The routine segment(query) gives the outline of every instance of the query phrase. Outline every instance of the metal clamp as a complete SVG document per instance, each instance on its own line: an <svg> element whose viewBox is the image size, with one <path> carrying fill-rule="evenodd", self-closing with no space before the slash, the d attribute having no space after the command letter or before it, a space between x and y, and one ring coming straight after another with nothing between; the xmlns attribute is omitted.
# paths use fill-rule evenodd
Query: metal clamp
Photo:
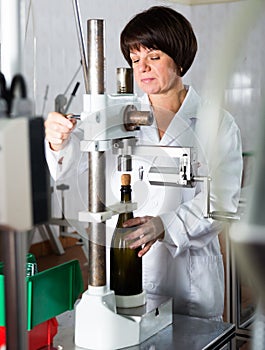
<svg viewBox="0 0 265 350"><path fill-rule="evenodd" d="M79 218L78 216L79 221L84 222L90 222L101 223L106 221L107 220L112 218L112 216L122 213L130 212L136 210L137 208L137 203L133 202L131 203L118 203L108 206L108 210L101 212L97 212L95 213L87 211L83 211L79 212Z"/></svg>

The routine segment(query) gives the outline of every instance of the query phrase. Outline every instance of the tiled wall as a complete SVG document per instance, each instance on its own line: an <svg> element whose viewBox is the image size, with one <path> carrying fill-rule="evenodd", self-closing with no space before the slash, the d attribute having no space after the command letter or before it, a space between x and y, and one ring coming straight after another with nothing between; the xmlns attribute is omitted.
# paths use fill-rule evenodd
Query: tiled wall
<svg viewBox="0 0 265 350"><path fill-rule="evenodd" d="M198 57L191 75L192 82L199 91L203 85L204 81L207 77L212 58L213 58L216 65L216 76L221 71L224 64L223 60L229 60L230 52L234 47L238 47L234 59L229 62L230 71L225 84L224 99L224 105L232 114L235 118L241 130L244 151L249 151L254 149L257 138L257 133L259 129L259 124L260 112L265 89L265 75L263 59L265 51L265 45L263 45L263 35L265 28L265 2L262 10L252 18L251 11L243 11L243 6L246 6L246 0L232 3L192 7L191 14L192 23L198 35L200 46ZM220 54L219 47L225 47L226 52ZM254 8L255 1L250 1L253 5L253 13L255 13ZM215 83L218 84L218 78ZM231 50L227 49L231 46Z"/></svg>

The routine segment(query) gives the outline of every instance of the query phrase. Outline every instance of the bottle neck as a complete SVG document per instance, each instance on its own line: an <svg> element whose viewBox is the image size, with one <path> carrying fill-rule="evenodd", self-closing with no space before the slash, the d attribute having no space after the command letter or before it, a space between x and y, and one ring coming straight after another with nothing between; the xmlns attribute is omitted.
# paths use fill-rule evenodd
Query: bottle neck
<svg viewBox="0 0 265 350"><path fill-rule="evenodd" d="M131 186L129 185L127 186L121 186L121 200L122 204L124 202L131 202L131 191L132 193Z"/></svg>

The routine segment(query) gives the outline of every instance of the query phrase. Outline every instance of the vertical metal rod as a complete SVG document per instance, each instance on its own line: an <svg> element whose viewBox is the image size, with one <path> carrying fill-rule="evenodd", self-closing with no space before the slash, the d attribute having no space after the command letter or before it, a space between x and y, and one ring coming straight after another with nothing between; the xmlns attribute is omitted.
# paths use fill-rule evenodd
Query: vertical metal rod
<svg viewBox="0 0 265 350"><path fill-rule="evenodd" d="M87 40L88 74L88 80L89 84L88 91L91 96L91 98L96 100L105 93L104 80L104 20L87 20ZM90 223L89 252L89 285L97 287L106 285L106 234L105 223ZM89 211L96 213L101 212L105 210L105 168L106 164L104 152L92 151L94 152L89 152ZM94 104L99 108L105 108L105 106Z"/></svg>
<svg viewBox="0 0 265 350"><path fill-rule="evenodd" d="M106 240L105 223L90 223L89 238L89 285L94 286L102 286L106 285ZM105 210L105 152L89 152L89 211L94 213L101 212Z"/></svg>
<svg viewBox="0 0 265 350"><path fill-rule="evenodd" d="M87 48L88 56L87 54L88 62L88 83L89 81L88 93L92 95L95 94L104 94L105 90L104 71L105 71L104 66L104 20L97 19L87 20Z"/></svg>
<svg viewBox="0 0 265 350"><path fill-rule="evenodd" d="M73 0L73 4L75 19L79 46L83 71L85 90L87 94L89 90L88 83L88 72L86 56L83 33L82 25L80 13L79 4L78 0Z"/></svg>
<svg viewBox="0 0 265 350"><path fill-rule="evenodd" d="M27 237L26 233L22 233L11 230L0 231L1 237L1 243L4 266L5 286L5 306L6 328L6 350L12 350L16 349L23 350L28 350L27 318L27 310L26 287L25 273L27 245Z"/></svg>

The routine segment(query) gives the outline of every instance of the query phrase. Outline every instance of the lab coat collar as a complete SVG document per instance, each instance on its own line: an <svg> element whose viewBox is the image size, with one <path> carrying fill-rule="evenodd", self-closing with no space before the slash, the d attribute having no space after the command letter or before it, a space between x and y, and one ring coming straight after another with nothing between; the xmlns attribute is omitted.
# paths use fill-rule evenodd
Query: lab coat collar
<svg viewBox="0 0 265 350"><path fill-rule="evenodd" d="M166 132L160 141L157 130L156 121L154 120L152 127L144 127L145 140L147 136L147 138L153 143L158 143L161 145L168 145L173 142L186 130L190 127L193 120L198 118L198 110L201 105L201 100L199 96L195 90L190 86L184 85L187 90L187 94L179 110L174 117L168 127ZM141 99L142 106L146 109L146 105L151 109L150 103L147 95L145 94Z"/></svg>
<svg viewBox="0 0 265 350"><path fill-rule="evenodd" d="M189 118L198 118L198 109L200 108L201 104L201 99L199 95L197 93L192 86L185 85L185 89L187 90L187 93L185 98L179 110L176 114L176 116L180 115L181 116L188 119Z"/></svg>

